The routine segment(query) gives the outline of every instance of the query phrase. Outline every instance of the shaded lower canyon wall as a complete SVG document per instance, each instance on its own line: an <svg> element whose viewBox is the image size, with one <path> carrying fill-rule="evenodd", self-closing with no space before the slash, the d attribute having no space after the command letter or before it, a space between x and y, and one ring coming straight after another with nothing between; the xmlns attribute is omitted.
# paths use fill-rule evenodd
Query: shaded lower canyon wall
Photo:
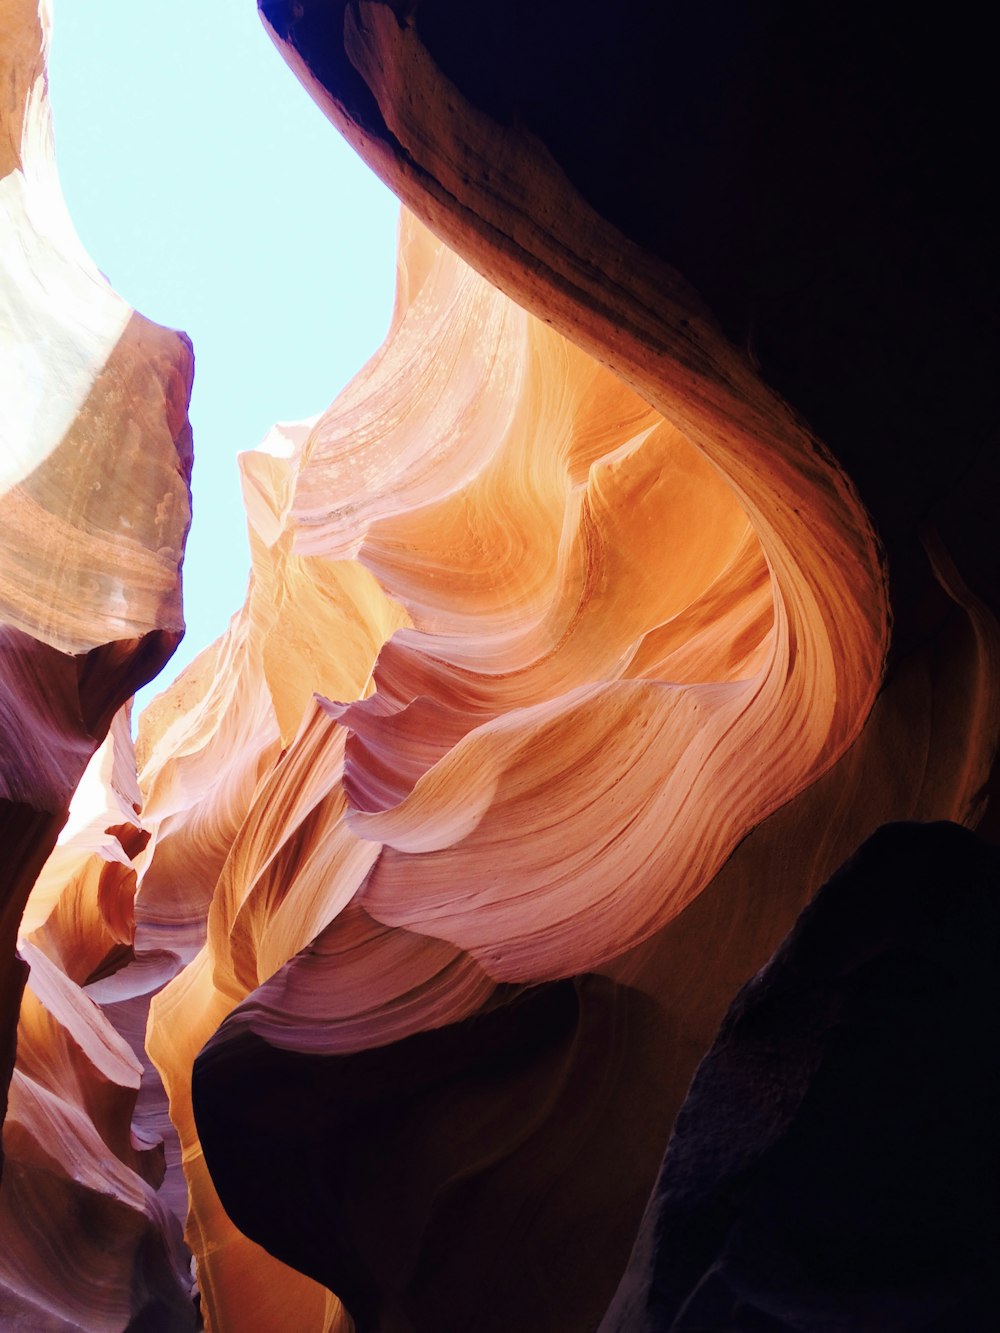
<svg viewBox="0 0 1000 1333"><path fill-rule="evenodd" d="M698 1072L679 1117L625 1276L600 1333L745 1329L987 1330L995 1323L1000 1201L997 1196L1000 1023L1000 851L953 823L886 825L823 887L772 960L737 996Z"/></svg>
<svg viewBox="0 0 1000 1333"><path fill-rule="evenodd" d="M865 1111L919 1163L928 1122L903 1116L920 1043L908 1018L898 1079L888 1057L901 1016L892 978L941 1031L928 1046L929 1079L978 1100L972 1040L945 1051L959 1009L989 991L981 963L995 931L993 852L961 825L995 828L989 797L999 721L995 539L986 518L997 459L965 441L929 446L935 416L914 430L914 479L892 492L900 436L862 445L900 395L866 342L850 364L809 338L816 322L842 334L852 298L835 272L817 304L793 300L784 274L747 286L766 218L751 209L743 251L710 257L727 237L667 210L653 238L585 176L566 88L540 56L553 33L525 11L506 81L449 5L263 4L284 53L324 108L413 208L401 218L396 309L384 347L323 415L279 427L240 461L253 560L247 599L224 633L143 714L134 751L124 701L167 655L181 630L177 578L187 519L189 347L122 308L70 237L50 175L13 159L0 190L29 240L3 253L13 355L35 393L4 457L0 650L6 878L5 1047L11 1072L0 1205L0 1325L54 1330L213 1329L217 1333L573 1333L609 1329L913 1327L923 1288L890 1260L896 1239L933 1252L938 1232L879 1213L885 1263L860 1296L806 1265L796 1219L846 1254L863 1187L848 1172L826 1215L806 1212L793 1178L811 1179L839 1116ZM623 93L606 104L623 181L676 142L624 92L631 48L650 34L615 20L602 47ZM42 13L0 0L12 20L10 142L43 143ZM996 1218L973 1196L930 1314L979 1330L979 1243ZM794 924L819 887L883 823L920 822L879 836ZM925 1179L946 1212L965 1206L944 1187L932 1146ZM967 1177L990 1150L977 1128L956 1166ZM892 323L901 382L914 361L905 330ZM581 5L576 54L591 58L595 27ZM830 241L801 223L802 256ZM711 203L687 180L692 216ZM959 420L949 362L941 386ZM970 388L970 432L983 404Z"/></svg>

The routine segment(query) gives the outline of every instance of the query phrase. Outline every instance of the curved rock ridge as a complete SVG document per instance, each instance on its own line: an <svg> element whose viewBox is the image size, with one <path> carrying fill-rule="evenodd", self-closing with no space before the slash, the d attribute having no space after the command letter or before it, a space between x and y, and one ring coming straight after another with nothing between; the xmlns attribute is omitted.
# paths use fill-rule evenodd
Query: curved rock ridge
<svg viewBox="0 0 1000 1333"><path fill-rule="evenodd" d="M546 559L565 593L515 626L504 624L504 597L496 597L472 647L463 643L460 620L433 600L435 568L397 568L419 541L491 576L519 555L508 546L499 492L494 529L479 534L487 496L455 497L408 522L391 514L393 472L378 462L348 413L353 445L339 462L340 419L320 424L292 506L302 549L348 549L356 513L369 523L359 555L400 596L421 632L442 636L411 653L407 634L398 636L379 662L379 703L352 710L348 777L357 832L388 844L365 895L368 908L383 921L443 936L473 953L499 980L520 981L592 968L657 929L706 882L742 833L821 772L854 737L873 700L887 641L886 590L874 535L849 480L716 326L696 291L597 217L542 151L490 123L430 62L415 9L403 22L384 5L261 7L293 66L338 125L405 199L486 273L615 366L659 412L636 422L637 436L621 458L589 453L597 420L580 399L579 416L588 418L577 474L564 473L566 504L554 507L548 547L531 552L533 577L543 577ZM428 708L416 695L438 707L432 728L443 749L388 764L377 757L382 709ZM615 839L613 815L598 857L581 850L579 865L554 844L583 849L598 795L637 836ZM720 474L753 535L744 552L712 497L710 473ZM747 787L726 759L742 728L768 774ZM391 479L385 518L352 500L351 467L358 477ZM527 372L522 397L525 422L545 413L546 394ZM510 930L509 899L533 900L530 931ZM582 354L568 353L567 408L571 415L574 372L586 376ZM451 441L457 395L431 425ZM476 425L488 450L505 426L490 416ZM516 464L517 422L505 435L503 458ZM686 470L691 487L703 486L700 512L678 482ZM774 632L763 647L765 602L773 604ZM545 476L520 487L544 502ZM539 358L550 332L530 325ZM320 502L325 481L336 487L337 507ZM543 220L526 213L534 196L546 202ZM520 833L556 827L552 842ZM503 861L504 884L495 888L490 870ZM643 565L642 601L633 592L638 565ZM710 808L730 812L721 822L705 817ZM670 548L689 533L680 559ZM466 800L469 770L479 785ZM727 564L739 593L725 586Z"/></svg>
<svg viewBox="0 0 1000 1333"><path fill-rule="evenodd" d="M439 252L406 315L399 315L387 351L313 429L289 512L299 550L356 555L407 608L414 627L396 634L378 659L375 696L342 713L350 733L344 772L354 833L386 846L363 892L365 909L382 921L447 939L473 954L497 980L523 981L587 970L654 932L696 893L743 833L832 762L856 732L870 703L881 644L882 587L864 515L853 515L857 541L842 585L816 588L827 551L815 567L804 551L785 577L726 480L670 423L584 354L515 307L446 251ZM398 384L415 394L403 423L436 448L415 459L400 443ZM828 499L840 480L834 469L803 515L816 531L832 525ZM752 739L758 777L750 789L734 775L730 756ZM445 380L458 345L481 372L482 397L464 366ZM418 335L429 307L450 317ZM532 905L518 925L517 901Z"/></svg>
<svg viewBox="0 0 1000 1333"><path fill-rule="evenodd" d="M264 1235L269 1254L237 1229L241 1209L222 1207L202 1154L191 1100L194 1057L219 1028L324 1059L381 1049L495 1009L502 1028L510 987L592 971L654 936L700 892L746 830L810 783L849 745L876 686L884 619L883 584L863 510L853 512L858 545L847 571L861 597L829 624L800 622L821 554L802 552L802 568L779 580L744 505L718 467L615 375L514 304L405 214L401 223L397 304L386 344L328 411L309 423L277 429L261 450L241 457L254 563L247 600L228 630L142 717L137 747L150 843L140 857L135 963L101 985L149 993L162 981L156 958L186 965L151 1002L147 1045L168 1093L190 1197L187 1230L211 1327L238 1330L252 1307L259 1328L341 1328L347 1316L328 1290L331 1268L302 1262ZM610 1204L637 1220L667 1131L656 1116ZM649 1078L652 1023L618 1056L613 985L597 1008L609 1033L602 1058L624 1060L630 1087ZM847 494L833 469L829 485L809 493L819 527ZM608 1152L608 1104L573 1139ZM594 1264L609 1295L619 1272L617 1251Z"/></svg>

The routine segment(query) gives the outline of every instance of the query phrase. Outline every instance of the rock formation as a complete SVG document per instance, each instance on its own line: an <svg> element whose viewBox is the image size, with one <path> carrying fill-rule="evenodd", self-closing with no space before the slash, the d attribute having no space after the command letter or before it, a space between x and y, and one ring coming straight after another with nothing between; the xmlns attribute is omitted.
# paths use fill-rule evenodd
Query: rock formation
<svg viewBox="0 0 1000 1333"><path fill-rule="evenodd" d="M0 774L0 1109L6 1112L0 1197L0 1320L4 1327L120 1329L138 1316L194 1327L187 1265L176 1223L155 1194L163 1152L132 1137L131 1120L140 1071L133 1056L83 988L132 956L133 857L143 842L126 704L135 690L159 671L181 637L180 567L189 519L190 432L186 412L192 373L191 347L183 336L151 324L126 306L96 270L75 236L59 191L52 151L44 65L50 14L31 0L3 0L0 60L0 338Z"/></svg>
<svg viewBox="0 0 1000 1333"><path fill-rule="evenodd" d="M279 1284L221 1211L200 1157L190 1105L190 1067L222 1019L293 1032L323 1055L380 1046L472 1015L510 984L566 976L612 960L671 920L701 888L746 829L835 759L864 720L881 644L881 585L863 512L855 508L857 557L844 563L859 592L828 633L842 644L851 627L870 672L847 673L837 693L843 708L816 709L817 676L841 671L831 651L791 663L789 617L751 523L732 490L679 432L607 371L512 303L409 219L403 219L397 311L384 350L317 423L275 435L270 450L243 458L255 571L247 604L226 637L145 715L140 733L147 820L154 831L141 880L138 939L181 960L206 928L203 947L152 1005L148 1045L169 1090L191 1189L190 1236L213 1321L237 1327L245 1306L228 1303L259 1280L258 1317ZM758 730L783 739L742 794L725 782L726 764ZM650 1156L613 1185L637 1207L662 1145L651 1139ZM796 574L786 604L809 599L808 578ZM286 1293L273 1318L288 1318Z"/></svg>
<svg viewBox="0 0 1000 1333"><path fill-rule="evenodd" d="M992 1160L986 1115L958 1157L928 1145L928 1111L907 1119L920 1036L888 992L899 975L944 1033L927 1045L928 1079L980 1098L969 1039L946 1051L961 1005L948 978L985 996L995 855L970 832L945 825L884 833L819 898L713 1039L735 993L766 964L818 888L883 823L948 820L994 836L999 644L991 497L997 494L993 218L971 167L983 153L980 83L929 110L927 71L943 52L915 20L902 32L854 12L775 19L765 5L720 22L651 7L455 5L449 0L263 0L262 15L285 56L330 117L403 199L396 307L384 347L324 414L275 431L241 463L253 558L249 592L226 632L141 717L134 766L125 714L114 712L177 636L176 578L186 519L184 406L190 357L178 339L127 314L60 233L59 320L23 459L11 472L3 720L13 820L8 1051L25 963L33 970L20 1013L0 1217L8 1249L0 1313L54 1328L191 1327L180 1217L211 1329L485 1333L711 1328L914 1327L924 1288L891 1259L900 1246L932 1257L942 1231L879 1211L864 1298L812 1265L798 1220L853 1257L864 1183L846 1171L838 1194L821 1161L838 1118L864 1112L900 1155L877 1164L886 1192L912 1168L948 1211L947 1162L969 1179ZM949 1233L929 1328L987 1329L979 1284L996 1215L975 1191L968 1222ZM13 83L27 98L42 47L34 11L20 4ZM70 357L82 299L119 314ZM828 1216L804 1208L794 1177L825 1182ZM33 328L14 269L11 328ZM925 991L898 952L931 960Z"/></svg>
<svg viewBox="0 0 1000 1333"><path fill-rule="evenodd" d="M1000 1201L996 1196L1000 979L995 968L1000 937L1000 853L953 823L885 825L821 891L769 965L737 997L697 1074L680 1115L628 1271L601 1333L743 1328L988 1329L995 1316L996 1243L1000 1232Z"/></svg>

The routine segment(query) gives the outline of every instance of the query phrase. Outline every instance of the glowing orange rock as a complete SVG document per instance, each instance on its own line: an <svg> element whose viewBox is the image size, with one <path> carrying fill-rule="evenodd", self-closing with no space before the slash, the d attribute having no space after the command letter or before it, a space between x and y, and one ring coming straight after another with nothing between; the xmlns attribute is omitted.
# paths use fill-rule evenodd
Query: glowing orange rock
<svg viewBox="0 0 1000 1333"><path fill-rule="evenodd" d="M343 712L350 732L345 775L354 833L385 847L363 893L363 904L378 920L447 939L472 954L497 981L524 981L585 971L653 933L701 888L741 835L833 761L857 731L870 703L882 642L880 575L862 513L855 512L856 545L831 578L826 550L784 570L772 519L759 536L725 479L670 425L610 375L442 251L426 268L424 286L392 334L411 390L436 416L407 415L416 439L437 445L409 467L394 430L368 443L355 404L363 394L371 422L387 423L381 404L396 357L388 352L315 426L291 509L301 550L356 553L410 613L414 627L397 633L378 659L375 696ZM844 505L833 469L827 486L810 493L796 522L831 531ZM485 367L482 398L443 378L450 343L463 342L473 365ZM453 311L443 343L409 333L426 308ZM733 756L754 744L756 781L747 785ZM472 440L480 465L473 476L455 443ZM336 496L336 508L319 509L316 496Z"/></svg>
<svg viewBox="0 0 1000 1333"><path fill-rule="evenodd" d="M385 347L317 422L284 430L243 462L254 563L250 597L228 632L145 714L138 738L151 839L140 875L137 939L193 959L152 1003L148 1043L169 1094L191 1194L188 1233L212 1327L238 1329L252 1306L261 1329L287 1326L289 1317L335 1329L343 1316L336 1301L244 1238L222 1211L201 1155L189 1097L193 1059L219 1025L321 1055L365 1050L465 1019L491 1003L498 984L568 976L611 960L655 933L701 890L744 832L836 760L862 723L877 680L885 613L872 539L859 508L849 531L836 617L817 619L816 569L793 567L780 581L735 490L678 430L605 369L509 301L408 218L403 219L397 309ZM832 471L828 488L808 490L811 522L832 525L850 496ZM754 784L733 760L753 745Z"/></svg>

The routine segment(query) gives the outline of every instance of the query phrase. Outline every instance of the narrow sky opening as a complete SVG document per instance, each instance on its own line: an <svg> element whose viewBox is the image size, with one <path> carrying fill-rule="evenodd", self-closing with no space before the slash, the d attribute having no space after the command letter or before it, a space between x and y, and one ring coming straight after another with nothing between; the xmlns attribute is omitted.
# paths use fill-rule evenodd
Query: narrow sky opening
<svg viewBox="0 0 1000 1333"><path fill-rule="evenodd" d="M194 516L184 567L185 640L164 673L136 699L139 708L223 630L244 599L250 560L235 455L256 446L275 422L309 416L323 409L380 345L390 321L398 202L343 141L298 83L265 33L251 0L55 0L50 75L58 165L66 202L85 247L119 293L143 315L191 335L197 364L191 410L195 449Z"/></svg>

